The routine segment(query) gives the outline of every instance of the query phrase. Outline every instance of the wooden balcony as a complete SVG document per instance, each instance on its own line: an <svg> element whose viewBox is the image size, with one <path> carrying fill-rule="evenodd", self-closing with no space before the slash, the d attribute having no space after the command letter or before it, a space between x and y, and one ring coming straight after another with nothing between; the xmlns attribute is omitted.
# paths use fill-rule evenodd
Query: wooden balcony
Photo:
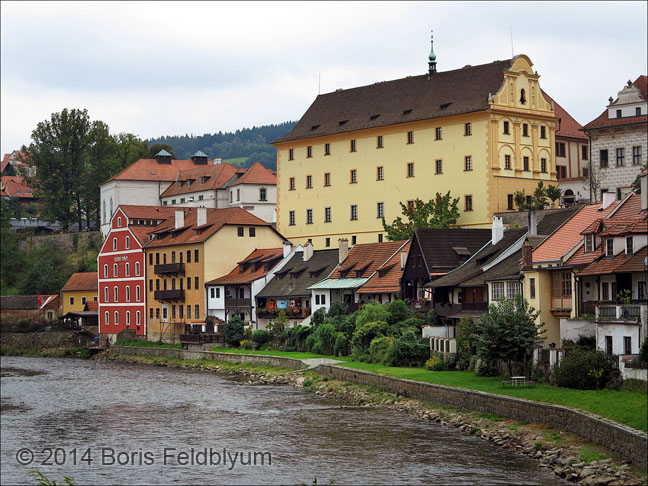
<svg viewBox="0 0 648 486"><path fill-rule="evenodd" d="M159 264L154 266L154 273L158 275L177 274L185 274L185 263L172 263L170 264Z"/></svg>
<svg viewBox="0 0 648 486"><path fill-rule="evenodd" d="M488 310L488 302L463 302L461 305L462 310L465 311L484 311L484 312Z"/></svg>
<svg viewBox="0 0 648 486"><path fill-rule="evenodd" d="M225 308L249 308L252 306L252 302L250 298L238 298L240 299L232 298L225 298Z"/></svg>
<svg viewBox="0 0 648 486"><path fill-rule="evenodd" d="M184 290L156 290L154 293L154 298L161 301L168 300L184 300L185 297Z"/></svg>
<svg viewBox="0 0 648 486"><path fill-rule="evenodd" d="M278 309L274 308L272 309L262 309L258 310L256 314L258 318L273 319L277 317L280 311L284 311L287 318L294 319L305 319L311 314L311 310L308 308L298 308Z"/></svg>

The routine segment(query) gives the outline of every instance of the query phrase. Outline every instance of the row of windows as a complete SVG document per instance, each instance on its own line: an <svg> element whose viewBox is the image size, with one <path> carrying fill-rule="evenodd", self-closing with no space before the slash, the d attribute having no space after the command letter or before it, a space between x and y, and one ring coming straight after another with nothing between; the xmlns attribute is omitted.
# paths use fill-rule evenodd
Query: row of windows
<svg viewBox="0 0 648 486"><path fill-rule="evenodd" d="M502 133L506 135L511 135L510 128L510 122L506 121L503 121ZM522 123L522 137L529 137L529 125L526 123ZM540 139L547 139L546 126L542 125L540 127Z"/></svg>
<svg viewBox="0 0 648 486"><path fill-rule="evenodd" d="M131 287L127 285L125 288L125 302L131 302ZM119 302L119 289L116 285L113 288L113 303ZM139 284L135 288L135 301L140 303L141 299L141 292ZM109 294L109 287L105 285L104 290L104 303L110 303Z"/></svg>
<svg viewBox="0 0 648 486"><path fill-rule="evenodd" d="M186 198L180 198L180 204L182 204L186 202L193 202L195 200L193 196L189 196L187 201L184 199ZM177 201L176 199L173 199L170 201L172 205L176 205ZM198 200L201 201L204 199L204 195L198 195ZM162 201L164 206L168 205L168 200Z"/></svg>
<svg viewBox="0 0 648 486"><path fill-rule="evenodd" d="M513 168L511 162L511 155L504 155L504 170L512 170ZM530 157L526 156L523 156L523 171L531 171L530 164ZM547 158L540 158L540 173L547 173Z"/></svg>
<svg viewBox="0 0 648 486"><path fill-rule="evenodd" d="M157 308L149 307L149 318L153 319L153 318L166 320L170 317L168 313L169 309L168 307L155 307ZM185 306L181 305L174 305L176 304L170 306L171 316L170 314L171 319L184 319L185 310ZM194 304L193 309L194 313L192 318L192 305L186 305L186 319L200 319L200 308L199 304Z"/></svg>
<svg viewBox="0 0 648 486"><path fill-rule="evenodd" d="M75 303L75 298L74 296L70 296L69 299L69 303L70 305L74 305ZM87 301L87 300L86 296L82 296L81 301L83 305L85 305ZM97 301L97 296L94 296L92 300Z"/></svg>
<svg viewBox="0 0 648 486"><path fill-rule="evenodd" d="M514 300L517 294L522 294L522 288L520 282L495 282L491 284L491 300L495 301L501 298L505 298L508 300Z"/></svg>
<svg viewBox="0 0 648 486"><path fill-rule="evenodd" d="M136 326L141 326L141 312L136 310L135 317L135 322ZM131 326L131 312L126 310L125 315L126 323L125 321L126 326ZM110 325L110 313L106 310L104 317L104 325ZM115 310L113 324L115 325L119 325L119 312Z"/></svg>
<svg viewBox="0 0 648 486"><path fill-rule="evenodd" d="M632 146L632 165L641 165L641 146ZM616 148L616 166L619 167L624 166L625 160L625 148ZM600 155L599 159L601 168L605 168L609 167L609 156L607 148L606 150L600 150Z"/></svg>
<svg viewBox="0 0 648 486"><path fill-rule="evenodd" d="M116 251L118 248L118 244L117 237L113 237L112 242L113 251ZM130 237L126 235L125 240L125 249L129 249L130 247ZM118 218L119 222L119 226L121 226L121 218Z"/></svg>
<svg viewBox="0 0 648 486"><path fill-rule="evenodd" d="M556 156L559 157L566 157L566 144L563 142L556 142ZM587 145L581 145L581 159L584 160L588 160L588 149Z"/></svg>
<svg viewBox="0 0 648 486"><path fill-rule="evenodd" d="M149 252L149 265L153 265L154 257L155 259L155 264L158 265L160 264L160 253L155 253ZM192 250L186 250L186 263L192 263ZM193 260L195 263L199 263L199 250L195 249L193 252ZM176 263L176 255L176 251L170 251L171 263ZM185 253L182 251L178 251L177 253L179 256L179 263L183 263L183 257ZM167 264L167 254L162 252L162 264Z"/></svg>
<svg viewBox="0 0 648 486"><path fill-rule="evenodd" d="M472 195L464 195L464 211L473 211L473 199ZM350 221L354 221L358 220L358 205L350 205ZM332 212L331 207L324 207L324 223L328 223L332 222ZM384 202L377 202L377 207L376 218L384 218ZM292 226L296 225L296 211L292 209L289 213L289 225ZM313 209L306 209L306 224L313 224ZM413 207L415 201L411 200L407 202L409 208Z"/></svg>
<svg viewBox="0 0 648 486"><path fill-rule="evenodd" d="M267 201L267 189L265 188L259 188L259 201ZM236 190L236 202L240 201L240 190L238 187ZM230 191L230 203L235 202L233 201L234 195L234 190Z"/></svg>
<svg viewBox="0 0 648 486"><path fill-rule="evenodd" d="M168 290L167 286L167 282L171 282L171 290L176 290L176 279L178 282L179 290L184 290L185 278L179 277L178 278L162 279L162 289L160 283L161 279L155 279L155 290ZM200 287L200 280L198 276L194 276L193 279L194 285L193 289L198 290ZM192 290L192 277L186 277L186 290ZM149 291L154 291L154 280L149 278Z"/></svg>
<svg viewBox="0 0 648 486"><path fill-rule="evenodd" d="M108 279L109 275L108 269L108 264L104 264L103 269L103 277ZM118 270L118 264L114 263L113 266L113 277L119 277ZM125 263L125 277L130 277L130 263ZM140 263L136 261L135 266L135 276L140 276Z"/></svg>
<svg viewBox="0 0 648 486"><path fill-rule="evenodd" d="M636 107L635 110L635 114L632 116L641 116L641 107ZM616 118L622 118L622 109L616 109ZM629 353L628 353L626 354L631 354Z"/></svg>

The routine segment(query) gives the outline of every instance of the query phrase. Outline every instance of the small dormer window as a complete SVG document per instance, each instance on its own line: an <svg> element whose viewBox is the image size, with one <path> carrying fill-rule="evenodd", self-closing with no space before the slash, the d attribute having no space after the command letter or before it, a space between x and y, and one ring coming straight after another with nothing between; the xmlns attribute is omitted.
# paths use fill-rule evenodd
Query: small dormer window
<svg viewBox="0 0 648 486"><path fill-rule="evenodd" d="M617 109L616 112L616 117L618 118L622 118L622 111L621 109Z"/></svg>
<svg viewBox="0 0 648 486"><path fill-rule="evenodd" d="M614 254L614 242L613 238L608 238L606 241L606 256L610 257L615 255Z"/></svg>
<svg viewBox="0 0 648 486"><path fill-rule="evenodd" d="M594 251L594 235L590 234L589 235L585 235L585 240L584 242L585 246L584 251L585 253L589 253Z"/></svg>
<svg viewBox="0 0 648 486"><path fill-rule="evenodd" d="M632 255L633 253L633 237L626 237L626 254L628 255Z"/></svg>
<svg viewBox="0 0 648 486"><path fill-rule="evenodd" d="M522 105L526 104L526 96L525 89L521 89L520 96L520 102Z"/></svg>

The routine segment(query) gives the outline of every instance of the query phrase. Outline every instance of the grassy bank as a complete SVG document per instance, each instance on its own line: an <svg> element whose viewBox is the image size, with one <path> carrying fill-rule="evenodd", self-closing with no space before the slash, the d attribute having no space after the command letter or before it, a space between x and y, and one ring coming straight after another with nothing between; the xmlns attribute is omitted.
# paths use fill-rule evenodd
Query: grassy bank
<svg viewBox="0 0 648 486"><path fill-rule="evenodd" d="M352 359L348 357L339 357L323 355L307 352L289 352L273 350L246 350L238 348L235 349L231 348L225 348L214 346L211 351L218 352L237 354L263 355L270 356L289 357L287 358L299 359L324 358L333 359L343 361L349 361Z"/></svg>
<svg viewBox="0 0 648 486"><path fill-rule="evenodd" d="M0 346L0 355L5 356L45 357L64 358L77 358L88 359L92 356L91 352L83 347L66 348L46 349L22 348L11 346Z"/></svg>

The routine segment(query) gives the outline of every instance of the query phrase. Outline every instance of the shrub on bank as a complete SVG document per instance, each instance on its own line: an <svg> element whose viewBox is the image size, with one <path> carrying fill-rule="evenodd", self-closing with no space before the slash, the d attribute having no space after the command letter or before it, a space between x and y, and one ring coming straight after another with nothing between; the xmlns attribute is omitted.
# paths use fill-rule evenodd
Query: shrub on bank
<svg viewBox="0 0 648 486"><path fill-rule="evenodd" d="M408 331L403 334L400 338L394 340L388 349L385 359L385 363L389 366L421 366L429 356L429 349L427 345L422 343L414 332Z"/></svg>
<svg viewBox="0 0 648 486"><path fill-rule="evenodd" d="M268 331L264 330L255 330L252 334L252 340L260 346L266 343L269 339L269 335Z"/></svg>
<svg viewBox="0 0 648 486"><path fill-rule="evenodd" d="M588 390L604 388L610 382L611 378L612 365L611 356L604 352L599 350L587 350L580 348L575 348L566 354L566 355L554 368L554 374L557 385L562 387Z"/></svg>
<svg viewBox="0 0 648 486"><path fill-rule="evenodd" d="M239 347L241 342L245 336L245 326L239 315L235 315L228 321L223 325L223 331L225 342L229 345L233 347Z"/></svg>
<svg viewBox="0 0 648 486"><path fill-rule="evenodd" d="M336 357L339 356L348 356L348 342L346 334L338 331L334 347L334 352Z"/></svg>

